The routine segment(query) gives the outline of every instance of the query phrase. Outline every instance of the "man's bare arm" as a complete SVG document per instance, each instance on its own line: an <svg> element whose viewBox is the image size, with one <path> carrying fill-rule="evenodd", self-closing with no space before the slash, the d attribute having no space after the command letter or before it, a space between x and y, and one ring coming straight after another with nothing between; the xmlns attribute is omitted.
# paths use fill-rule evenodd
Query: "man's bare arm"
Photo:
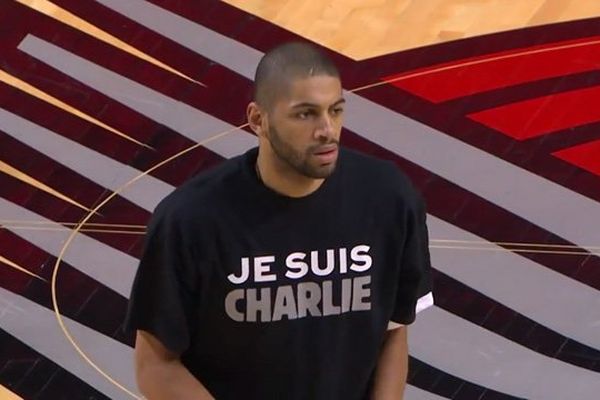
<svg viewBox="0 0 600 400"><path fill-rule="evenodd" d="M175 399L188 400L214 400L214 398L208 391L182 364L178 355L169 351L156 337L146 331L138 330L136 335L135 354L135 366L137 383L142 394L149 400L170 400Z"/></svg>
<svg viewBox="0 0 600 400"><path fill-rule="evenodd" d="M387 332L379 358L375 374L374 386L371 397L372 400L402 400L407 377L408 369L408 356L407 327L403 326Z"/></svg>

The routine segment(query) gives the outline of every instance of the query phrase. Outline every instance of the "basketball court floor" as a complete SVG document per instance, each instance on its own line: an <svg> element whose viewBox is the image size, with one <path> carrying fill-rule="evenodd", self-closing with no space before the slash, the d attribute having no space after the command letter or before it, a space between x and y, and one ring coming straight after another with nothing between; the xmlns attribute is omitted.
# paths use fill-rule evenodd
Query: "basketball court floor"
<svg viewBox="0 0 600 400"><path fill-rule="evenodd" d="M148 218L156 205L170 191L194 175L256 145L255 135L243 126L255 68L263 52L287 40L308 40L322 47L340 67L347 104L342 144L393 162L410 176L427 201L436 306L422 312L410 330L410 372L405 399L545 399L594 400L600 392L600 27L600 2L593 0L343 0L333 1L249 0L207 1L161 0L0 0L0 399L140 399L135 383L132 360L133 339L121 329Z"/></svg>

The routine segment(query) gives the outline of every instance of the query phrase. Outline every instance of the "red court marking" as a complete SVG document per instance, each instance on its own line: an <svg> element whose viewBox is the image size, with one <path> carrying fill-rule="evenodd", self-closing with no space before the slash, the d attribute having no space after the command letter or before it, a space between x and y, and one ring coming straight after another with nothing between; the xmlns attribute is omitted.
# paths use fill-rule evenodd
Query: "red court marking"
<svg viewBox="0 0 600 400"><path fill-rule="evenodd" d="M581 40L548 44L515 51L499 53L473 58L422 70L385 77L384 80L395 86L436 103L477 93L528 82L593 70L600 68L600 37L596 36Z"/></svg>
<svg viewBox="0 0 600 400"><path fill-rule="evenodd" d="M600 176L600 140L593 141L555 152L553 155L563 160L573 164L594 174Z"/></svg>
<svg viewBox="0 0 600 400"><path fill-rule="evenodd" d="M594 122L600 121L600 86L582 89L565 92L510 104L467 115L472 119L501 132L518 140L523 140L548 133Z"/></svg>

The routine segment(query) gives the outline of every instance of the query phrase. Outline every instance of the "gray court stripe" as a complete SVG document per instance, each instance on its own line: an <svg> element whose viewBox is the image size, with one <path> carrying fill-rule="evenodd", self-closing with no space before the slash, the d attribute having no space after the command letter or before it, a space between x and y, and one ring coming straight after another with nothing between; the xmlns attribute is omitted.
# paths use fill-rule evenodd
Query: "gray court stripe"
<svg viewBox="0 0 600 400"><path fill-rule="evenodd" d="M184 46L208 59L213 60L247 78L253 79L256 65L263 53L244 44L236 41L164 9L150 2L139 0L95 0L99 3Z"/></svg>
<svg viewBox="0 0 600 400"><path fill-rule="evenodd" d="M0 327L20 341L68 371L111 399L120 400L129 400L133 398L104 378L81 357L67 340L57 322L54 312L23 297L6 290L0 287ZM129 390L137 394L134 372L133 352L130 347L63 316L65 324L81 348L97 365Z"/></svg>
<svg viewBox="0 0 600 400"><path fill-rule="evenodd" d="M433 307L419 315L418 320L410 327L409 340L412 355L426 363L433 365L458 377L482 386L515 396L531 399L550 400L586 400L596 398L600 390L600 374L544 356L436 307Z"/></svg>
<svg viewBox="0 0 600 400"><path fill-rule="evenodd" d="M600 297L597 290L518 255L486 241L482 238L454 226L429 214L428 225L432 238L473 241L484 243L486 248L501 250L495 251L431 248L432 263L439 270L535 321L565 336L576 340L593 348L600 349Z"/></svg>
<svg viewBox="0 0 600 400"><path fill-rule="evenodd" d="M402 157L419 165L525 219L582 247L600 243L600 206L592 200L456 139L357 95L345 92L348 101L345 124L350 130ZM148 2L140 0L96 0L102 4L155 31L249 79L253 79L254 70L263 53Z"/></svg>
<svg viewBox="0 0 600 400"><path fill-rule="evenodd" d="M90 237L82 234L77 234L65 254L64 261L80 271L125 297L129 297L131 287L138 264L138 260L131 256ZM71 231L43 230L30 230L7 227L2 227L54 256L58 256ZM55 222L0 197L0 220L12 220L41 221L46 223L45 227L52 228L65 228Z"/></svg>
<svg viewBox="0 0 600 400"><path fill-rule="evenodd" d="M105 188L115 190L133 178L141 174L139 170L123 164L53 132L26 119L0 108L0 129L17 140L42 153ZM145 176L119 194L123 197L147 210L153 210L157 203L172 190L171 186L151 176Z"/></svg>
<svg viewBox="0 0 600 400"><path fill-rule="evenodd" d="M19 45L19 49L105 95L145 116L170 128L195 142L199 142L217 134L234 128L233 126L184 103L171 98L89 61L50 43L31 35L27 35ZM231 157L239 154L257 145L257 138L244 129L207 144L205 147L225 157Z"/></svg>

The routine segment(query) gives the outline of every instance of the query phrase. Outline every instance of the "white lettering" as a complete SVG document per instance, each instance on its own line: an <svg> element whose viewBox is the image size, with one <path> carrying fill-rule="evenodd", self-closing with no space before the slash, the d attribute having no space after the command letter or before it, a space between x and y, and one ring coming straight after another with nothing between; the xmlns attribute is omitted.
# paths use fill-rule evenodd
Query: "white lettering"
<svg viewBox="0 0 600 400"><path fill-rule="evenodd" d="M363 272L369 270L372 265L372 257L368 254L370 247L366 245L359 245L354 247L351 251L351 258L353 262L350 267L350 269L356 272Z"/></svg>
<svg viewBox="0 0 600 400"><path fill-rule="evenodd" d="M237 289L232 291L226 296L225 303L225 308L226 312L231 319L238 322L244 322L244 313L238 311L236 304L240 300L244 298L244 289Z"/></svg>
<svg viewBox="0 0 600 400"><path fill-rule="evenodd" d="M345 248L341 248L339 249L340 263L340 273L343 274L347 273L347 249Z"/></svg>
<svg viewBox="0 0 600 400"><path fill-rule="evenodd" d="M241 284L245 282L246 282L249 277L249 258L245 257L241 259L241 270L240 275L239 277L232 273L227 277L230 282L234 284Z"/></svg>
<svg viewBox="0 0 600 400"><path fill-rule="evenodd" d="M352 307L352 311L366 311L371 309L371 304L369 300L370 294L370 288L365 287L371 283L371 276L362 276L360 277L354 278L353 283Z"/></svg>
<svg viewBox="0 0 600 400"><path fill-rule="evenodd" d="M303 261L306 255L306 253L296 252L290 254L286 259L286 266L288 270L285 275L287 277L291 279L298 279L304 277L308 273L309 269L308 264Z"/></svg>
<svg viewBox="0 0 600 400"><path fill-rule="evenodd" d="M272 321L276 321L281 320L284 315L289 319L297 319L297 314L296 303L292 286L288 285L286 286L282 286L277 289L272 319Z"/></svg>
<svg viewBox="0 0 600 400"><path fill-rule="evenodd" d="M330 275L333 271L335 267L334 256L334 250L327 250L327 263L325 268L319 268L319 251L311 251L311 269L314 274L318 276L325 276Z"/></svg>
<svg viewBox="0 0 600 400"><path fill-rule="evenodd" d="M340 286L334 287L332 280L327 280L320 283L312 282L303 282L296 285L286 285L275 288L264 288L235 289L228 294L225 299L225 309L227 314L232 320L240 322L268 322L282 320L284 316L290 319L309 317L318 317L371 310L370 289L371 275L343 279Z"/></svg>
<svg viewBox="0 0 600 400"><path fill-rule="evenodd" d="M274 281L277 279L275 274L268 274L270 271L270 265L267 263L272 263L276 260L274 256L264 256L260 257L256 257L254 260L254 282L267 282Z"/></svg>

